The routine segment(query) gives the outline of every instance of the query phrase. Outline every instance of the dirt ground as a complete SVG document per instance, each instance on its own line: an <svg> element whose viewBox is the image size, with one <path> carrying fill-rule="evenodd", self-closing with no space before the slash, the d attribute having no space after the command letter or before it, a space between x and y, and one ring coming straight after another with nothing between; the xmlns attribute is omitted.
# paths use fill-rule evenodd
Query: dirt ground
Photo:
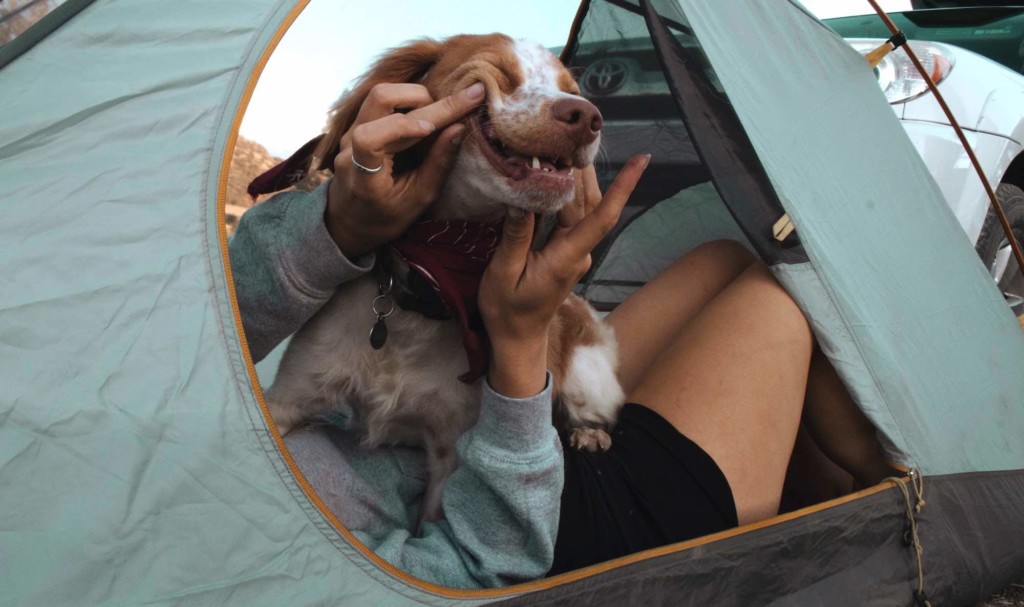
<svg viewBox="0 0 1024 607"><path fill-rule="evenodd" d="M1012 584L1005 589L996 593L983 602L978 604L976 607L1024 607L1024 579L1019 582Z"/></svg>

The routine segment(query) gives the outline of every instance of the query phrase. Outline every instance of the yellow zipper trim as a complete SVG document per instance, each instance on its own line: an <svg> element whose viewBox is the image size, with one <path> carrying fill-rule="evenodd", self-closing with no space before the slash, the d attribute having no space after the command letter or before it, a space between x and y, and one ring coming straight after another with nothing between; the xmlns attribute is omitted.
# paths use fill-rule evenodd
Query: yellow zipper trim
<svg viewBox="0 0 1024 607"><path fill-rule="evenodd" d="M297 0L296 4L283 21L266 47L250 76L233 120L222 162L218 185L217 212L218 232L229 299L245 363L257 402L274 442L297 483L306 496L341 536L371 562L395 578L417 589L446 598L463 599L504 598L535 591L548 589L596 575L634 563L682 551L785 522L862 498L895 486L891 481L849 495L755 523L687 541L648 550L552 577L510 587L490 589L460 589L441 586L408 574L387 562L367 547L347 529L316 493L294 461L270 415L249 350L241 320L230 263L225 218L227 179L243 116L250 101L257 82L271 55L288 29L308 4L310 0Z"/></svg>
<svg viewBox="0 0 1024 607"><path fill-rule="evenodd" d="M888 481L878 485L844 496L760 521L709 535L636 553L585 568L545 579L555 583L543 584L540 588L549 588L560 584L579 580L630 564L687 550L768 527L780 524L851 502L897 486L895 482ZM526 586L517 586L513 588L533 589ZM904 483L909 480L900 479Z"/></svg>

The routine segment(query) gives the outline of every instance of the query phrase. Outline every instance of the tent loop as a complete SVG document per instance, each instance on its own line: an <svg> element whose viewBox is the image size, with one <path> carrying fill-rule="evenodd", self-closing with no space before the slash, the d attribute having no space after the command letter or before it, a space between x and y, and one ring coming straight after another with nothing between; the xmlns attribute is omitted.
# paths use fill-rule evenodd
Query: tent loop
<svg viewBox="0 0 1024 607"><path fill-rule="evenodd" d="M780 242L785 242L789 237L795 231L795 227L790 216L786 213L776 221L773 227L773 235L776 240Z"/></svg>
<svg viewBox="0 0 1024 607"><path fill-rule="evenodd" d="M909 473L915 493L916 501L915 508L915 513L919 513L926 504L926 502L923 497L923 475L920 474L919 470L915 468L910 471Z"/></svg>
<svg viewBox="0 0 1024 607"><path fill-rule="evenodd" d="M883 482L892 481L900 490L903 495L906 508L906 513L909 524L909 532L904 536L908 544L913 547L917 564L918 582L917 588L914 592L914 603L916 607L932 607L924 590L923 549L919 536L915 514L919 513L926 504L923 495L924 490L923 483L923 476L917 468L910 470L908 474L910 481L910 485L914 491L914 497L913 501L904 479L893 477L886 478Z"/></svg>
<svg viewBox="0 0 1024 607"><path fill-rule="evenodd" d="M888 40L865 56L865 58L871 66L873 68L877 67L884 57L897 48L906 44L907 40L906 35L901 31L897 30Z"/></svg>

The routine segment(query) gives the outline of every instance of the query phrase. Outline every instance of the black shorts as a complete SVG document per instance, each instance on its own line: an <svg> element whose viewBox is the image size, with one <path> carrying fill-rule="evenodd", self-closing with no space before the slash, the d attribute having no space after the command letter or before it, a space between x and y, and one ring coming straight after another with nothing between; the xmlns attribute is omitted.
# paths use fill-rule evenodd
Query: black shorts
<svg viewBox="0 0 1024 607"><path fill-rule="evenodd" d="M644 550L709 534L737 526L737 514L731 490L723 473L709 455L654 411L637 404L626 404L612 433L612 445L608 452L587 453L569 447L566 435L562 437L565 456L565 481L552 575Z"/></svg>

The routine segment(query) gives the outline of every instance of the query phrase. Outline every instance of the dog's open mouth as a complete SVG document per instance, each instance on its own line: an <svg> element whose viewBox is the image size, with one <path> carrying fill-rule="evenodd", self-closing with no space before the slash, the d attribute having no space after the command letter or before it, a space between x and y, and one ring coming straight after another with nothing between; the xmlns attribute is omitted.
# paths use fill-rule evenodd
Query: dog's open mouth
<svg viewBox="0 0 1024 607"><path fill-rule="evenodd" d="M482 143L481 147L485 155L496 169L510 178L517 181L529 178L543 180L551 179L560 182L571 177L572 163L570 159L524 153L511 148L496 135L485 106L473 119L476 124L472 125Z"/></svg>

